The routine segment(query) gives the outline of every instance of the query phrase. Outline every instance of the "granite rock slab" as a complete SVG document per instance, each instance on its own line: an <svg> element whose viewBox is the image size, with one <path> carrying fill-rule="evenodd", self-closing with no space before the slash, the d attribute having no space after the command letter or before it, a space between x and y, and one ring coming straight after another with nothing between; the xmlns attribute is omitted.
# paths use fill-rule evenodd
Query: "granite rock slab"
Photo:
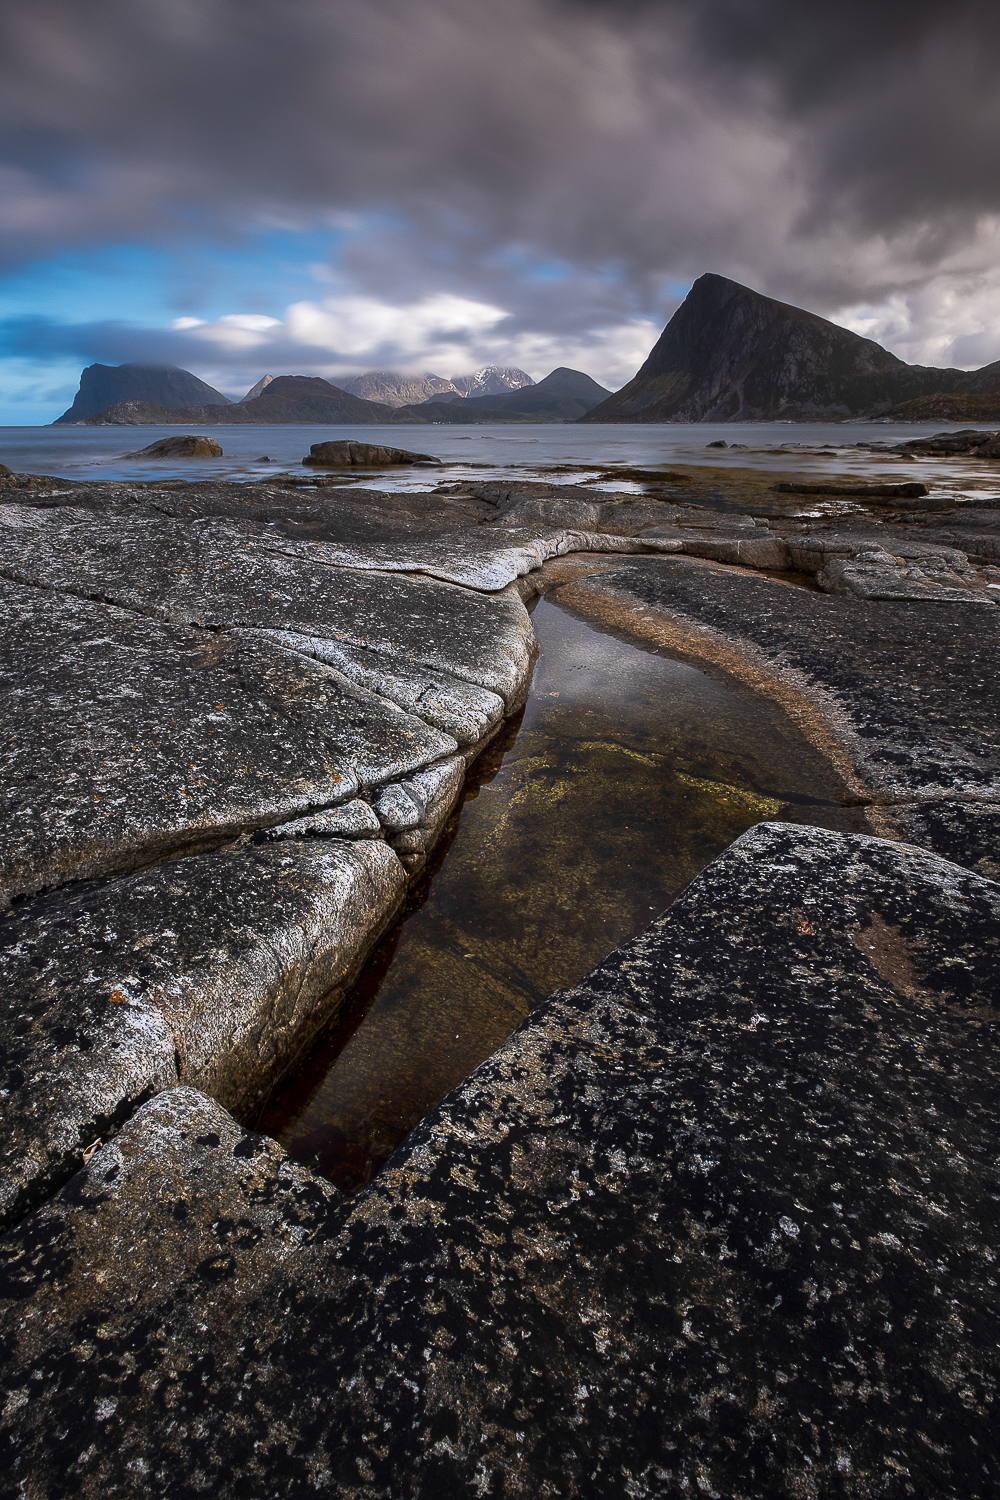
<svg viewBox="0 0 1000 1500"><path fill-rule="evenodd" d="M353 683L330 667L257 636L167 624L50 589L23 587L0 580L5 735L3 777L6 805L0 850L0 890L6 899L72 881L129 872L164 857L230 840L245 831L289 820L350 799L361 788L384 783L455 752L455 740Z"/></svg>
<svg viewBox="0 0 1000 1500"><path fill-rule="evenodd" d="M485 739L506 714L517 710L526 695L530 679L526 675L519 687L512 689L507 703L496 693L443 672L402 665L387 654L325 637L304 635L289 631L260 631L262 635L291 650L326 663L363 688L387 700L453 738L459 745L474 746Z"/></svg>
<svg viewBox="0 0 1000 1500"><path fill-rule="evenodd" d="M14 581L102 600L165 621L223 631L239 627L290 630L298 634L342 640L348 645L391 657L394 665L446 673L515 702L525 688L535 651L529 619L519 598L508 595L495 600L440 581L327 565L316 554L300 555L296 544L263 534L253 524L208 520L201 525L168 518L110 518L67 508L42 512L0 506L3 547L0 573Z"/></svg>
<svg viewBox="0 0 1000 1500"><path fill-rule="evenodd" d="M922 850L879 840L766 823L738 839L638 940L614 953L579 986L543 1001L497 1054L424 1119L377 1180L344 1210L274 1185L281 1162L268 1155L246 1189L239 1175L260 1150L210 1118L202 1140L190 1138L200 1101L166 1095L153 1102L54 1199L1 1242L7 1493L38 1500L65 1494L288 1495L316 1491L343 1497L546 1496L906 1497L984 1500L996 1494L1000 1455L994 1412L1000 1368L996 1287L998 1178L997 999L1000 887ZM219 1224L196 1198L204 1183L222 1205ZM288 1222L308 1243L288 1249Z"/></svg>
<svg viewBox="0 0 1000 1500"><path fill-rule="evenodd" d="M49 1195L78 1168L86 1146L113 1133L146 1098L181 1081L191 1083L232 1109L254 1109L299 1048L331 1015L402 899L407 873L383 840L314 839L243 848L173 862L119 881L83 885L17 906L0 921L0 977L6 1005L0 1021L0 1126L5 1144L5 1169L0 1186L0 1220L5 1226Z"/></svg>
<svg viewBox="0 0 1000 1500"><path fill-rule="evenodd" d="M852 558L833 558L816 576L819 589L832 594L849 594L868 600L920 600L952 603L968 606L995 606L995 599L987 592L976 571L966 565L956 565L949 556L929 554L920 558L919 565L908 564L883 550L861 551Z"/></svg>

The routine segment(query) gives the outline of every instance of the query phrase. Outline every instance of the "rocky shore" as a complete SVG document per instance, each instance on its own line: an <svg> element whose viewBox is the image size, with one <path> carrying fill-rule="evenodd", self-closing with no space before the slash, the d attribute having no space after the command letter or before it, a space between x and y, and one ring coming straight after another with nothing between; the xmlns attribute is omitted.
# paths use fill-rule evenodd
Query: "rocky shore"
<svg viewBox="0 0 1000 1500"><path fill-rule="evenodd" d="M745 510L566 485L465 483L396 495L331 482L83 484L0 478L0 592L6 617L2 959L4 1171L0 1338L6 1455L0 1493L26 1497L131 1495L544 1496L995 1496L1000 1486L995 1416L998 1096L995 1040L1000 906L1000 757L995 666L1000 628L1000 510L896 493L820 499L748 486ZM714 861L649 929L572 989L554 994L408 1137L379 1178L350 1201L241 1124L342 1000L441 833L471 762L525 700L536 649L525 601L542 589L582 616L740 683L826 756L870 836L762 822Z"/></svg>

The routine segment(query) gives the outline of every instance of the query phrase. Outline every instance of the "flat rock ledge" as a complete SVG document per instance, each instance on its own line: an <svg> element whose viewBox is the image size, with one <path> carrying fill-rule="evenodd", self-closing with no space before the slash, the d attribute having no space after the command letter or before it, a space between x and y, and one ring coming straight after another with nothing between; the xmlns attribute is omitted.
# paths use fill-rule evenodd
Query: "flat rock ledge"
<svg viewBox="0 0 1000 1500"><path fill-rule="evenodd" d="M374 1183L348 1205L190 1087L155 1097L53 1198L1 1241L6 1456L1 1492L30 1500L71 1495L398 1496L937 1496L976 1500L998 1493L998 1115L997 1014L1000 887L923 850L876 839L763 823L733 844L641 938L610 956L578 987L544 1001L501 1050L426 1118Z"/></svg>

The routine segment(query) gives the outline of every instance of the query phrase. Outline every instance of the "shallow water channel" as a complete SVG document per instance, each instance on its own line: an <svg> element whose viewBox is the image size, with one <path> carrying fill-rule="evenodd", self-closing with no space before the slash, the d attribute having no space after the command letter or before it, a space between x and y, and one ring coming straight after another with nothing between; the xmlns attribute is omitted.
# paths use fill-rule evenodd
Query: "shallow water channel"
<svg viewBox="0 0 1000 1500"><path fill-rule="evenodd" d="M269 1102L256 1126L349 1194L366 1184L428 1109L495 1050L534 1006L554 989L577 982L614 947L638 934L713 857L755 822L776 817L845 831L863 827L858 810L841 807L833 773L772 706L713 676L576 619L552 598L542 598L533 613L540 654L524 716L487 749L470 770L463 801L397 925L376 950L339 1017Z"/></svg>

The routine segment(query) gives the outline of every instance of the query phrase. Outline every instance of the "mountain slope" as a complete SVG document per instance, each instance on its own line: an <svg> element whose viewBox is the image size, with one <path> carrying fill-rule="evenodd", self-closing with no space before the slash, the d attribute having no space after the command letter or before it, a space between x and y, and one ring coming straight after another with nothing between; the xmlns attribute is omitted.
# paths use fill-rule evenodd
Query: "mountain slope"
<svg viewBox="0 0 1000 1500"><path fill-rule="evenodd" d="M413 375L402 374L392 371L371 371L344 381L340 388L356 397L394 407L420 403L440 392L444 392L461 397L453 382L429 372Z"/></svg>
<svg viewBox="0 0 1000 1500"><path fill-rule="evenodd" d="M114 404L125 402L141 402L169 408L181 408L197 404L230 405L227 397L190 373L177 367L129 364L116 367L94 364L84 369L81 375L80 386L72 406L51 425L78 423Z"/></svg>
<svg viewBox="0 0 1000 1500"><path fill-rule="evenodd" d="M909 366L878 345L809 312L768 298L712 272L698 279L633 380L582 418L588 422L676 422L835 419L879 413L898 403L931 394L973 388L971 381L988 373Z"/></svg>

